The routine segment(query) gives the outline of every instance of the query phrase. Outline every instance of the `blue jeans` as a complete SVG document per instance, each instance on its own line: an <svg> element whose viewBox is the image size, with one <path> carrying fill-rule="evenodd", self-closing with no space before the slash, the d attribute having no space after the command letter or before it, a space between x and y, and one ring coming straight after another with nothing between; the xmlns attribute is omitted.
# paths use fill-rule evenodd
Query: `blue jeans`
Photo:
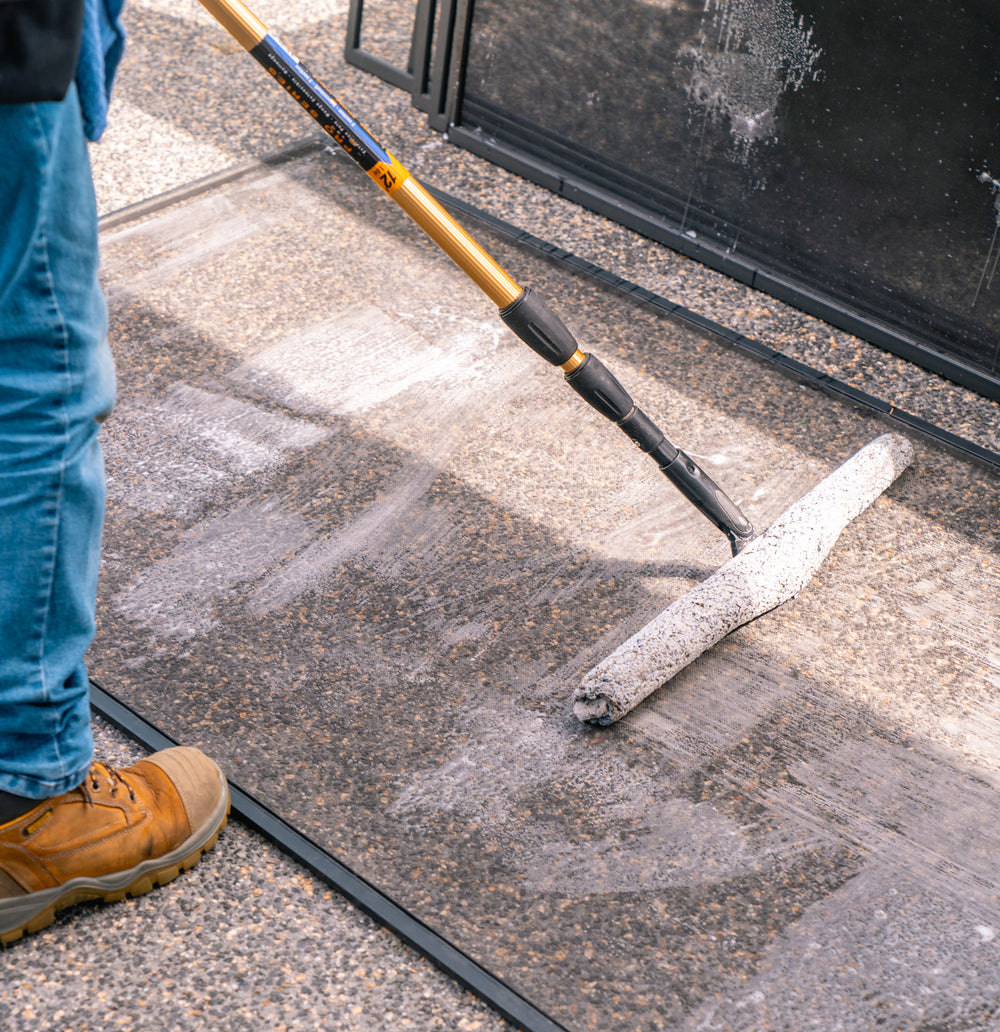
<svg viewBox="0 0 1000 1032"><path fill-rule="evenodd" d="M0 790L40 799L75 788L86 776L93 754L85 653L93 637L105 490L103 460L97 438L100 422L109 414L114 402L114 367L106 340L107 310L99 283L96 205L77 92L73 86L60 103L0 105Z"/></svg>

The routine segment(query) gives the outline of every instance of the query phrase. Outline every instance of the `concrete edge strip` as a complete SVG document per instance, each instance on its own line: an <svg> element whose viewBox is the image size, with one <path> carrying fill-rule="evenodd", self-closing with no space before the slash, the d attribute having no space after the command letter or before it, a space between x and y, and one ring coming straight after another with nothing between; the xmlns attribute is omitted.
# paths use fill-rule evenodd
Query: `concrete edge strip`
<svg viewBox="0 0 1000 1032"><path fill-rule="evenodd" d="M568 1032L565 1028L434 930L288 823L242 788L230 781L232 815L263 836L417 951L445 973L485 1002L506 1020L525 1032ZM96 713L151 752L179 743L95 682L91 681L91 706Z"/></svg>

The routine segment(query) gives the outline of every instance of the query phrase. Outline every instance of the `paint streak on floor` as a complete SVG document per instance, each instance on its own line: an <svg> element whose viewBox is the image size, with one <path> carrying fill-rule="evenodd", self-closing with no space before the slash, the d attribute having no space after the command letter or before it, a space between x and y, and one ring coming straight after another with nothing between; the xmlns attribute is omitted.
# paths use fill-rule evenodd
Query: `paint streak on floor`
<svg viewBox="0 0 1000 1032"><path fill-rule="evenodd" d="M613 729L586 729L572 715L572 691L582 672L728 556L728 544L634 449L501 327L472 287L339 159L322 153L247 178L105 237L105 262L122 387L119 411L107 429L111 500L96 678L178 737L213 751L231 775L572 1029L800 1028L848 1010L852 1027L966 1022L996 1007L1000 914L995 811L1000 777L996 738L1000 665L995 632L1000 612L996 477L917 440L916 465L849 530L800 596L726 639ZM674 438L764 524L882 429L877 421L772 375L724 347L486 235L500 259L542 291Z"/></svg>

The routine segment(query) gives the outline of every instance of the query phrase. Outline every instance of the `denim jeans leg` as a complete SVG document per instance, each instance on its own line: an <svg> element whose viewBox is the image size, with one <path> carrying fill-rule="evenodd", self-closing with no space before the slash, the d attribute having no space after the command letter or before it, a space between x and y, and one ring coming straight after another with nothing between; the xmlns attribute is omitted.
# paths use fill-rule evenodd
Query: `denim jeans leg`
<svg viewBox="0 0 1000 1032"><path fill-rule="evenodd" d="M0 790L39 799L69 790L83 781L93 757L88 680L83 657L94 635L97 580L104 509L104 467L97 437L100 423L110 412L114 398L114 369L106 339L107 310L98 280L96 205L77 94L73 86L63 102L0 106L0 577Z"/></svg>

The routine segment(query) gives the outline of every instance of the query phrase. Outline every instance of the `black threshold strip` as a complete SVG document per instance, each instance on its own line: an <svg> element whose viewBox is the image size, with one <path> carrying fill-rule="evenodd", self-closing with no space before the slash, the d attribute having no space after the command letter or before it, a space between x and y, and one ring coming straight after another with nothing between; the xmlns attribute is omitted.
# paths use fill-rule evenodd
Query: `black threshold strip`
<svg viewBox="0 0 1000 1032"><path fill-rule="evenodd" d="M434 930L284 820L230 780L232 815L259 833L425 957L445 973L484 1001L506 1020L525 1032L569 1032L565 1028ZM180 744L92 680L89 695L93 711L128 735L150 752Z"/></svg>
<svg viewBox="0 0 1000 1032"><path fill-rule="evenodd" d="M237 181L254 173L259 173L313 153L329 150L320 138L309 137L263 156L246 160L164 192L123 207L100 216L98 222L99 231L114 229L133 221L153 215L174 205L201 195L212 189Z"/></svg>
<svg viewBox="0 0 1000 1032"><path fill-rule="evenodd" d="M576 272L582 273L643 304L718 338L800 383L846 399L962 454L1000 469L1000 454L953 433L930 421L901 409L886 401L788 356L760 342L619 276L615 273L517 227L445 192L422 184L441 204L455 213L466 215L514 242Z"/></svg>

